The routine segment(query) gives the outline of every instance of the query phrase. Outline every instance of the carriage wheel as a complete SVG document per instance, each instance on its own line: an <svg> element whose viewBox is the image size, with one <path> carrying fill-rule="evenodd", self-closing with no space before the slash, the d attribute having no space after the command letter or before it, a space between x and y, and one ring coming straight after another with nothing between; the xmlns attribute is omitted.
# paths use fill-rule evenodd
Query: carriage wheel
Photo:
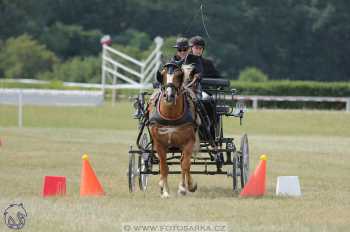
<svg viewBox="0 0 350 232"><path fill-rule="evenodd" d="M148 183L150 176L149 174L141 174L141 172L151 171L152 167L152 158L151 154L145 152L140 156L139 157L138 163L139 175L139 184L140 190L145 191L146 191ZM144 132L141 138L140 143L142 149L147 150L151 150L152 148L152 141L149 132Z"/></svg>
<svg viewBox="0 0 350 232"><path fill-rule="evenodd" d="M139 157L138 163L139 175L139 184L140 190L145 191L147 190L147 187L150 176L150 174L144 174L140 172L144 172L151 171L152 167L152 162L151 164L152 160L150 158L150 154L144 153L140 156Z"/></svg>
<svg viewBox="0 0 350 232"><path fill-rule="evenodd" d="M130 152L131 148L130 147L129 153L129 157L128 174L128 178L129 192L135 192L136 188L135 187L136 178L137 174L137 166L135 154Z"/></svg>
<svg viewBox="0 0 350 232"><path fill-rule="evenodd" d="M247 182L248 181L249 173L249 147L247 133L246 135L245 133L241 139L240 154L240 163L239 163L241 174L240 172L241 180L241 187L243 188Z"/></svg>
<svg viewBox="0 0 350 232"><path fill-rule="evenodd" d="M233 185L233 191L236 191L237 189L237 174L238 160L236 155L234 155L232 159L232 173L233 183L232 181Z"/></svg>

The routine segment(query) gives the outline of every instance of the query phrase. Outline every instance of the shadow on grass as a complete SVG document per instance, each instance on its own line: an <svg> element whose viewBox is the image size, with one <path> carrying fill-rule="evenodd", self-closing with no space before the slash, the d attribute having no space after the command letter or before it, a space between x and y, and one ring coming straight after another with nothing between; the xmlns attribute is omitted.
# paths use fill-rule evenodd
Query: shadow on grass
<svg viewBox="0 0 350 232"><path fill-rule="evenodd" d="M277 196L270 191L270 189L268 189L264 196L256 197L241 197L239 196L241 189L234 191L231 188L227 187L205 187L207 186L200 187L200 185L194 197L199 198L207 198L212 199L217 198L233 198L242 199L270 200L274 200L272 201L278 200L282 201L289 200L297 200L301 199L301 198Z"/></svg>
<svg viewBox="0 0 350 232"><path fill-rule="evenodd" d="M199 186L196 195L196 197L201 198L227 198L232 197L236 198L239 196L239 192L235 191L235 193L231 188L225 187L210 187L202 186L204 187Z"/></svg>

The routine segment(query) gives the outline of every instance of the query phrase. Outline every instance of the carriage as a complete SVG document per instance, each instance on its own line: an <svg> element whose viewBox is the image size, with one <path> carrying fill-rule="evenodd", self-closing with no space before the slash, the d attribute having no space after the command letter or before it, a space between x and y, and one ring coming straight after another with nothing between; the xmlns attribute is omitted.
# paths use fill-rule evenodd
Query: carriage
<svg viewBox="0 0 350 232"><path fill-rule="evenodd" d="M249 173L249 151L248 138L246 134L241 137L239 149L236 145L234 138L224 136L223 129L223 117L238 117L241 124L244 113L244 104L235 101L236 90L230 88L230 83L227 79L213 78L202 78L201 85L203 90L209 97L199 100L199 104L202 104L203 111L199 112L204 118L208 115L211 125L210 132L204 128L199 128L200 140L200 148L196 155L192 155L191 164L193 168L190 172L192 174L215 175L225 175L232 178L232 189L236 192L243 188L248 179ZM138 185L141 191L146 191L151 176L160 174L159 160L153 147L153 143L148 125L147 108L146 100L148 93L143 91L135 99L134 105L135 111L134 117L138 120L138 134L136 142L136 147L130 146L128 153L129 157L128 169L127 173L128 179L129 191L132 192L136 191L136 185ZM166 156L166 160L169 167L168 174L181 174L181 171L175 169L181 164L181 152L176 148L168 148ZM213 143L217 146L212 147Z"/></svg>

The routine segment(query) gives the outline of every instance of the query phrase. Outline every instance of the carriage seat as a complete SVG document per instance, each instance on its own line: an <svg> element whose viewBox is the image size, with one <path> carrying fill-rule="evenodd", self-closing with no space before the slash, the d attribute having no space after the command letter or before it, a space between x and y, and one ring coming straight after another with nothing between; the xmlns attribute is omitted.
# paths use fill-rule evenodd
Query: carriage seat
<svg viewBox="0 0 350 232"><path fill-rule="evenodd" d="M215 105L215 110L216 114L222 115L223 114L229 113L231 108L222 101L216 101L219 99L215 99L215 93L220 93L220 90L228 89L230 86L230 81L226 79L220 78L205 78L205 77L201 79L201 85L203 89L202 96L204 96L201 101L206 105L212 105L213 108ZM208 96L211 95L213 96Z"/></svg>
<svg viewBox="0 0 350 232"><path fill-rule="evenodd" d="M217 114L221 114L220 115L229 113L231 111L231 107L227 105L218 105L217 104L216 109Z"/></svg>
<svg viewBox="0 0 350 232"><path fill-rule="evenodd" d="M201 85L203 89L215 89L220 88L224 89L225 88L229 88L230 86L230 81L226 79L220 78L205 78L205 77L201 79Z"/></svg>

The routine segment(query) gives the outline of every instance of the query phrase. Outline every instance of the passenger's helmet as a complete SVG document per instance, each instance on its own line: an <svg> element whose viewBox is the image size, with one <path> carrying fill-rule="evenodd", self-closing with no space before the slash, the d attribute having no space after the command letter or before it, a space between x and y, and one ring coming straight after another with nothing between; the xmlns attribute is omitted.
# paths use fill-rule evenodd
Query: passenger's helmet
<svg viewBox="0 0 350 232"><path fill-rule="evenodd" d="M205 48L205 43L204 39L200 36L195 36L191 38L189 44L190 42L190 45L191 47L196 45Z"/></svg>

